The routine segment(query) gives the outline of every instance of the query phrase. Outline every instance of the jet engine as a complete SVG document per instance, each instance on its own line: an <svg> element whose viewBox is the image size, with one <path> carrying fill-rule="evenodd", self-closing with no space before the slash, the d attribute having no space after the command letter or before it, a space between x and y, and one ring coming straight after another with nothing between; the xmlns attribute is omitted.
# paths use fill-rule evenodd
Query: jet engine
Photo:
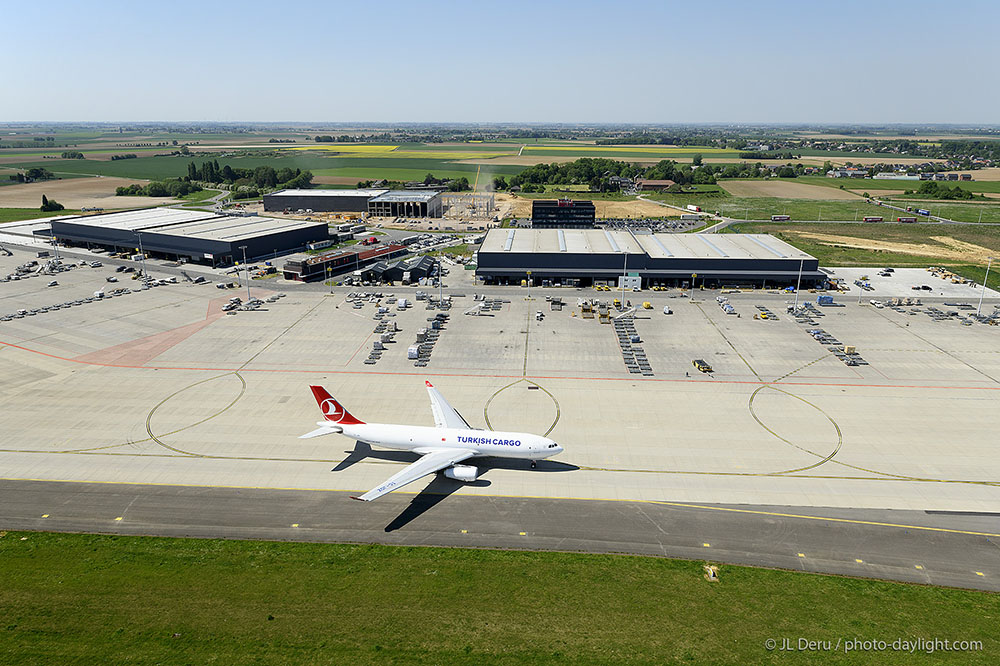
<svg viewBox="0 0 1000 666"><path fill-rule="evenodd" d="M464 465L455 465L443 470L445 477L456 480L466 482L472 482L476 480L478 476L478 469L476 466Z"/></svg>

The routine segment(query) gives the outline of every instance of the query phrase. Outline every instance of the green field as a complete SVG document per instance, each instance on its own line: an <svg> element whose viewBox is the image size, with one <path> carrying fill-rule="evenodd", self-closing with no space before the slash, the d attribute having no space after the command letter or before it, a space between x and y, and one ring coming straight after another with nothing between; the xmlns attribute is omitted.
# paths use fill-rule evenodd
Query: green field
<svg viewBox="0 0 1000 666"><path fill-rule="evenodd" d="M771 234L816 257L822 266L909 267L948 266L954 271L981 284L985 276L986 264L974 264L946 259L937 256L862 249L831 245L800 237L795 231L910 244L925 244L931 247L948 248L932 237L946 237L991 249L1000 254L1000 227L989 225L974 226L966 225L877 224L861 225L852 224L780 223L751 223L732 224L723 233L762 233ZM990 273L988 287L1000 290L1000 271L993 269Z"/></svg>
<svg viewBox="0 0 1000 666"><path fill-rule="evenodd" d="M4 578L0 599L3 616L0 644L4 662L24 665L61 663L376 664L772 664L805 663L870 664L872 653L821 652L789 654L765 649L765 640L804 637L812 640L926 638L982 641L982 651L914 655L890 651L877 653L879 663L995 663L1000 631L1000 594L721 565L718 584L705 581L701 562L627 556L404 547L74 535L7 532L0 539Z"/></svg>
<svg viewBox="0 0 1000 666"><path fill-rule="evenodd" d="M1000 223L1000 201L993 203L989 202L977 203L962 203L931 201L925 201L900 197L898 198L883 198L884 201L890 201L899 206L907 206L929 210L930 214L961 222L976 223L980 221L984 223ZM897 211L892 211L895 216L906 215Z"/></svg>
<svg viewBox="0 0 1000 666"><path fill-rule="evenodd" d="M769 220L772 215L789 215L796 221L838 220L845 221L859 220L868 215L877 215L889 218L888 211L884 208L862 201L792 199L761 197L734 197L722 192L705 194L676 194L656 193L645 195L649 198L679 206L696 205L708 212L720 212L728 217L753 220Z"/></svg>
<svg viewBox="0 0 1000 666"><path fill-rule="evenodd" d="M802 176L790 182L796 182L838 188L843 185L846 190L861 192L867 190L892 190L896 191L917 190L924 181L867 179L838 179L819 176ZM943 181L939 183L950 188L957 186L965 190L976 193L1000 193L1000 181Z"/></svg>
<svg viewBox="0 0 1000 666"><path fill-rule="evenodd" d="M187 194L180 197L179 198L189 202L196 202L203 201L217 195L221 192L220 190L205 189Z"/></svg>
<svg viewBox="0 0 1000 666"><path fill-rule="evenodd" d="M233 167L247 168L268 165L278 169L285 167L309 170L316 175L349 177L358 179L421 180L430 172L437 177L465 177L473 181L479 165L458 163L444 159L426 158L393 158L389 152L383 157L328 157L312 153L290 151L280 157L247 155L238 157L216 158L211 155L202 155L170 157L141 157L134 159L111 161L79 160L48 160L18 164L21 168L42 167L55 171L157 180L185 176L189 162L200 164L210 159L218 159L220 166L229 165ZM524 166L482 165L481 174L500 175L512 175L520 172Z"/></svg>
<svg viewBox="0 0 1000 666"><path fill-rule="evenodd" d="M25 209L23 208L0 208L0 223L45 218L63 215L75 215L80 214L80 210L64 210L56 212L43 212L36 208Z"/></svg>

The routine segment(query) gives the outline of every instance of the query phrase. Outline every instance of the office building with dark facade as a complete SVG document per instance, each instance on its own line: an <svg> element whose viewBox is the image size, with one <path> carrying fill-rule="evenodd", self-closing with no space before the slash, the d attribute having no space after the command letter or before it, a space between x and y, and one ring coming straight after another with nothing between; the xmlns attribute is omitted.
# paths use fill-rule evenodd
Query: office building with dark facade
<svg viewBox="0 0 1000 666"><path fill-rule="evenodd" d="M478 252L476 275L489 284L518 284L529 278L533 284L555 283L575 285L602 284L617 284L618 278L626 274L638 277L644 287L655 285L678 286L684 285L776 287L795 286L801 269L801 283L803 287L825 284L826 274L819 270L817 259L770 235L758 234L635 234L628 230L536 229L494 229L489 231Z"/></svg>
<svg viewBox="0 0 1000 666"><path fill-rule="evenodd" d="M374 262L404 256L407 252L406 246L395 244L388 244L361 248L352 248L333 251L304 259L287 261L282 268L283 277L288 280L308 282L321 280L352 271L359 271Z"/></svg>
<svg viewBox="0 0 1000 666"><path fill-rule="evenodd" d="M327 223L253 216L230 216L207 212L160 208L130 211L59 219L51 221L51 233L59 243L133 253L140 249L148 256L213 265L230 265L242 259L245 251L248 261L301 250L309 243L329 239Z"/></svg>
<svg viewBox="0 0 1000 666"><path fill-rule="evenodd" d="M580 200L560 199L556 200L532 200L532 206L531 223L533 228L593 228L595 224L596 212L593 202Z"/></svg>
<svg viewBox="0 0 1000 666"><path fill-rule="evenodd" d="M308 210L316 212L368 212L368 201L390 190L384 189L354 189L348 190L326 189L287 189L263 195L264 211L269 212Z"/></svg>

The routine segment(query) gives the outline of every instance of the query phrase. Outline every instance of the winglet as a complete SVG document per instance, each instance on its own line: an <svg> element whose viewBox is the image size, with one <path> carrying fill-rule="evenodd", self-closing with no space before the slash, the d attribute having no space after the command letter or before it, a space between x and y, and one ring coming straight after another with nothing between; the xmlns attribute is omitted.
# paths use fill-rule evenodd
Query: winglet
<svg viewBox="0 0 1000 666"><path fill-rule="evenodd" d="M429 381L425 380L425 383L428 388L433 388L433 386Z"/></svg>
<svg viewBox="0 0 1000 666"><path fill-rule="evenodd" d="M326 420L339 424L354 425L360 425L365 423L354 417L335 399L321 386L310 386L315 399L320 408L323 413Z"/></svg>

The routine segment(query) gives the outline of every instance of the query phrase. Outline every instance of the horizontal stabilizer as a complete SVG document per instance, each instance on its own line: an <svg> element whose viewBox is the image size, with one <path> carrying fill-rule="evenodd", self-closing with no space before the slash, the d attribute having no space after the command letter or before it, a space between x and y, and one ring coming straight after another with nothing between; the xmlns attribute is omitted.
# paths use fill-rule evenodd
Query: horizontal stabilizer
<svg viewBox="0 0 1000 666"><path fill-rule="evenodd" d="M325 425L299 437L301 439L307 439L335 433L343 433L343 428L339 426Z"/></svg>

